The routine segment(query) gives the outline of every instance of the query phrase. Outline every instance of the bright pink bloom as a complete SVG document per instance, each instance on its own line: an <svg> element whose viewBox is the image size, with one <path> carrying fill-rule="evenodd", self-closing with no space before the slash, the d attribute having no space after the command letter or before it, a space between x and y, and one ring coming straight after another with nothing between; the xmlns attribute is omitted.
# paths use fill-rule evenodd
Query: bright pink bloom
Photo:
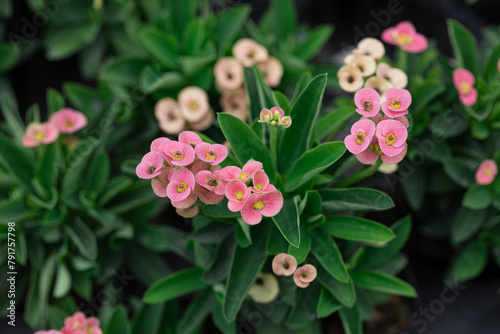
<svg viewBox="0 0 500 334"><path fill-rule="evenodd" d="M285 114L282 108L276 107L272 107L270 110L275 119L279 119L284 117L285 115Z"/></svg>
<svg viewBox="0 0 500 334"><path fill-rule="evenodd" d="M278 276L290 276L294 273L297 268L297 261L295 257L291 255L284 253L280 253L275 256L272 262L272 268L274 273Z"/></svg>
<svg viewBox="0 0 500 334"><path fill-rule="evenodd" d="M384 116L383 119L384 120L388 120L392 119L396 120L400 122L407 128L409 127L409 121L407 117L405 116L399 116L395 118L392 118L388 116ZM381 121L382 119L378 120Z"/></svg>
<svg viewBox="0 0 500 334"><path fill-rule="evenodd" d="M497 174L498 170L498 169L497 165L495 161L490 159L487 159L482 162L480 166L476 171L475 176L476 182L481 185L487 185L493 182Z"/></svg>
<svg viewBox="0 0 500 334"><path fill-rule="evenodd" d="M355 156L359 162L369 165L375 163L380 156L383 162L389 164L393 164L398 163L403 160L407 152L407 146L405 143L404 149L398 154L396 156L390 157L384 154L380 148L377 137L374 137L369 147L364 151L360 153L355 155Z"/></svg>
<svg viewBox="0 0 500 334"><path fill-rule="evenodd" d="M58 130L62 133L74 133L84 128L87 124L87 117L81 112L69 108L65 108L52 114L49 119L49 122L55 125Z"/></svg>
<svg viewBox="0 0 500 334"><path fill-rule="evenodd" d="M164 165L164 160L163 156L159 153L155 152L150 152L143 156L141 161L138 165L136 169L136 173L139 178L146 179L150 179L155 177L161 174L161 169Z"/></svg>
<svg viewBox="0 0 500 334"><path fill-rule="evenodd" d="M394 27L390 27L386 29L382 32L381 39L385 42L389 44L397 45L402 49L408 52L413 53L418 53L423 51L427 49L428 44L428 40L424 35L417 33L415 27L410 21L404 21L399 23Z"/></svg>
<svg viewBox="0 0 500 334"><path fill-rule="evenodd" d="M191 171L184 168L177 170L171 175L170 182L167 187L167 194L169 198L173 201L181 201L187 198L194 189L195 185L195 178Z"/></svg>
<svg viewBox="0 0 500 334"><path fill-rule="evenodd" d="M161 171L160 175L152 179L151 180L151 186L154 192L157 196L162 198L167 197L167 186L173 173L176 171L175 168L170 167L166 167L164 166Z"/></svg>
<svg viewBox="0 0 500 334"><path fill-rule="evenodd" d="M254 175L252 179L253 181L253 187L249 187L249 188L252 192L263 193L264 193L276 190L276 189L272 184L271 186L269 178L267 175L263 170L258 170Z"/></svg>
<svg viewBox="0 0 500 334"><path fill-rule="evenodd" d="M77 312L72 316L67 317L64 321L65 328L79 329L81 330L85 329L86 323L86 317L84 313L82 312Z"/></svg>
<svg viewBox="0 0 500 334"><path fill-rule="evenodd" d="M391 88L386 91L385 95L386 101L382 103L382 111L388 116L392 118L398 117L403 115L408 114L408 108L412 102L412 98L410 92L405 89L401 89Z"/></svg>
<svg viewBox="0 0 500 334"><path fill-rule="evenodd" d="M159 151L165 158L170 165L179 166L186 166L190 164L194 161L195 155L195 151L191 145L185 144L175 141L164 142L159 148Z"/></svg>
<svg viewBox="0 0 500 334"><path fill-rule="evenodd" d="M371 88L365 88L358 90L355 94L354 98L356 106L356 111L363 116L372 117L379 113L380 107L380 97L376 90Z"/></svg>
<svg viewBox="0 0 500 334"><path fill-rule="evenodd" d="M22 138L22 145L25 147L33 147L37 146L41 144L49 144L55 141L59 137L59 132L57 128L52 123L46 122L44 123L33 123L29 124Z"/></svg>
<svg viewBox="0 0 500 334"><path fill-rule="evenodd" d="M244 182L240 180L233 180L228 183L225 189L225 194L228 200L228 206L229 210L233 212L237 212L241 210L246 200L250 195L251 193Z"/></svg>
<svg viewBox="0 0 500 334"><path fill-rule="evenodd" d="M208 190L213 192L218 195L224 195L226 186L228 182L221 179L219 170L211 170L210 171L206 170L202 170L196 173L196 182L201 186Z"/></svg>
<svg viewBox="0 0 500 334"><path fill-rule="evenodd" d="M315 267L314 266L310 264L306 264L295 271L293 278L296 285L301 288L305 288L309 286L310 282L314 281L317 275L317 271Z"/></svg>
<svg viewBox="0 0 500 334"><path fill-rule="evenodd" d="M353 124L351 128L351 134L345 137L345 140L344 140L346 147L351 153L356 154L360 153L368 148L375 132L376 128L375 123L370 120L366 119L362 119Z"/></svg>
<svg viewBox="0 0 500 334"><path fill-rule="evenodd" d="M243 205L241 212L242 218L247 224L251 225L255 225L261 222L263 216L268 217L272 217L278 214L281 210L283 206L283 195L278 191L274 191L269 193L261 194L255 193L249 196Z"/></svg>
<svg viewBox="0 0 500 334"><path fill-rule="evenodd" d="M248 161L241 170L239 167L234 166L230 166L226 167L221 170L220 175L221 179L228 181L237 180L241 180L246 183L250 180L257 171L263 169L263 163L256 161Z"/></svg>
<svg viewBox="0 0 500 334"><path fill-rule="evenodd" d="M178 139L179 142L184 144L188 144L195 148L198 144L202 143L202 140L198 134L192 131L184 131L179 134Z"/></svg>
<svg viewBox="0 0 500 334"><path fill-rule="evenodd" d="M163 144L170 141L171 140L165 137L160 137L155 139L154 139L151 144L150 149L151 152L159 152L159 147Z"/></svg>
<svg viewBox="0 0 500 334"><path fill-rule="evenodd" d="M220 202L225 198L224 194L217 194L217 193L206 188L197 183L195 187L196 193L201 202L212 205Z"/></svg>
<svg viewBox="0 0 500 334"><path fill-rule="evenodd" d="M475 81L475 77L471 72L466 69L456 69L453 74L453 82L455 87L458 91L460 100L464 105L468 106L472 106L476 103L478 96L477 91L474 87Z"/></svg>
<svg viewBox="0 0 500 334"><path fill-rule="evenodd" d="M89 317L87 320L86 325L86 329L85 334L102 334L102 331L100 327L100 323L98 319L94 317Z"/></svg>
<svg viewBox="0 0 500 334"><path fill-rule="evenodd" d="M203 142L196 146L195 152L199 159L212 165L216 165L220 163L227 157L228 153L227 149L224 145L218 144L211 144Z"/></svg>
<svg viewBox="0 0 500 334"><path fill-rule="evenodd" d="M401 122L394 120L384 120L377 125L376 134L380 148L384 154L388 156L393 157L401 153L405 147L405 145L408 133L406 128Z"/></svg>

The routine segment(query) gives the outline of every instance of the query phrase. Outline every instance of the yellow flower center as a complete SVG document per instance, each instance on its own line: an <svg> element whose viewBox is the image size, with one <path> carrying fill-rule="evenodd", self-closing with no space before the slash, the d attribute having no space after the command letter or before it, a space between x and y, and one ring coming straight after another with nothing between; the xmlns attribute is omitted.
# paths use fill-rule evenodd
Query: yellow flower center
<svg viewBox="0 0 500 334"><path fill-rule="evenodd" d="M264 205L264 202L263 201L259 201L255 203L252 206L253 209L255 210L259 210L263 209Z"/></svg>
<svg viewBox="0 0 500 334"><path fill-rule="evenodd" d="M399 100L395 99L391 101L390 106L395 109L397 109L401 108L401 104Z"/></svg>
<svg viewBox="0 0 500 334"><path fill-rule="evenodd" d="M380 147L379 144L374 144L372 148L372 151L376 154L380 156L383 155L383 152Z"/></svg>
<svg viewBox="0 0 500 334"><path fill-rule="evenodd" d="M472 87L471 86L471 85L465 82L461 82L460 85L460 89L461 93L466 94L470 92Z"/></svg>
<svg viewBox="0 0 500 334"><path fill-rule="evenodd" d="M364 109L364 111L370 112L372 109L372 102L368 101L364 101L363 105Z"/></svg>
<svg viewBox="0 0 500 334"><path fill-rule="evenodd" d="M44 138L45 138L46 134L45 132L38 132L36 133L35 133L33 137L35 141L41 142Z"/></svg>
<svg viewBox="0 0 500 334"><path fill-rule="evenodd" d="M206 158L209 159L214 160L218 157L217 156L214 152L210 151L211 152L206 153Z"/></svg>
<svg viewBox="0 0 500 334"><path fill-rule="evenodd" d="M238 191L236 194L236 198L240 201L243 199L243 195L242 191Z"/></svg>
<svg viewBox="0 0 500 334"><path fill-rule="evenodd" d="M387 145L391 146L395 143L397 139L395 135L393 133L389 133L386 137L386 141Z"/></svg>
<svg viewBox="0 0 500 334"><path fill-rule="evenodd" d="M178 151L174 151L176 152L173 152L173 156L174 160L178 160L176 161L182 160L184 156L182 152Z"/></svg>
<svg viewBox="0 0 500 334"><path fill-rule="evenodd" d="M76 328L81 328L81 326L80 322L76 321L73 323L73 327Z"/></svg>
<svg viewBox="0 0 500 334"><path fill-rule="evenodd" d="M199 107L199 103L197 101L193 100L194 101L190 101L189 106L190 109L194 111L195 109L196 111Z"/></svg>
<svg viewBox="0 0 500 334"><path fill-rule="evenodd" d="M491 173L491 169L487 168L485 168L483 172L483 173L485 176L489 176Z"/></svg>
<svg viewBox="0 0 500 334"><path fill-rule="evenodd" d="M264 187L260 184L255 184L255 188L259 190L262 190L263 188Z"/></svg>
<svg viewBox="0 0 500 334"><path fill-rule="evenodd" d="M177 188L177 192L179 193L183 193L187 188L187 184L181 181L180 183L179 181L179 184Z"/></svg>
<svg viewBox="0 0 500 334"><path fill-rule="evenodd" d="M242 180L248 177L249 176L245 173L241 173L239 177L240 180Z"/></svg>
<svg viewBox="0 0 500 334"><path fill-rule="evenodd" d="M413 41L413 38L410 36L404 33L400 34L398 34L395 36L395 40L397 44L402 45L400 44L407 45L411 45Z"/></svg>
<svg viewBox="0 0 500 334"><path fill-rule="evenodd" d="M358 134L356 136L356 140L357 144L361 145L364 141L366 136L366 133L362 132L358 132Z"/></svg>
<svg viewBox="0 0 500 334"><path fill-rule="evenodd" d="M63 122L65 127L70 128L74 126L74 122L69 119L65 119L67 120L63 120L65 121Z"/></svg>

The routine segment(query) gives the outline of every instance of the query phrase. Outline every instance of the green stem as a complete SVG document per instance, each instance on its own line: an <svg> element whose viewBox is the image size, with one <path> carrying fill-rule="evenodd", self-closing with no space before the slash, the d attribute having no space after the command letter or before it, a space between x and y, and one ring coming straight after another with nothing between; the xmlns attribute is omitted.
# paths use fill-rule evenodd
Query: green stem
<svg viewBox="0 0 500 334"><path fill-rule="evenodd" d="M381 159L378 159L377 162L357 172L338 184L337 187L342 188L358 182L374 174L378 169L382 162Z"/></svg>
<svg viewBox="0 0 500 334"><path fill-rule="evenodd" d="M270 126L270 149L271 157L272 161L276 161L277 155L277 127L275 126Z"/></svg>
<svg viewBox="0 0 500 334"><path fill-rule="evenodd" d="M401 69L406 73L407 72L408 60L408 53L404 50L398 47L396 53L397 66Z"/></svg>

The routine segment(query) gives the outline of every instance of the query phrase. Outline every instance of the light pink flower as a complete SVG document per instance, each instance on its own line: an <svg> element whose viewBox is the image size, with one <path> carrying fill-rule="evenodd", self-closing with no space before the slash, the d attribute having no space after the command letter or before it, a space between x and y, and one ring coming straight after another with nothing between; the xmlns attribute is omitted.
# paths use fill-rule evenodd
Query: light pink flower
<svg viewBox="0 0 500 334"><path fill-rule="evenodd" d="M192 131L184 131L179 134L178 139L179 142L184 144L188 144L195 148L198 144L202 143L202 140L198 134Z"/></svg>
<svg viewBox="0 0 500 334"><path fill-rule="evenodd" d="M159 150L159 146L163 145L162 144L167 142L171 140L165 137L161 137L153 140L150 147L150 151L153 152L158 152Z"/></svg>
<svg viewBox="0 0 500 334"><path fill-rule="evenodd" d="M386 91L385 95L386 101L382 103L381 108L384 113L388 116L392 118L398 117L403 115L408 114L408 108L412 101L411 95L407 89L401 89L391 88Z"/></svg>
<svg viewBox="0 0 500 334"><path fill-rule="evenodd" d="M155 152L149 152L142 158L136 169L136 173L139 178L146 179L150 179L155 177L161 174L161 169L164 165L164 160L163 156L159 153Z"/></svg>
<svg viewBox="0 0 500 334"><path fill-rule="evenodd" d="M280 61L274 57L270 56L267 60L258 64L258 67L262 74L264 78L265 83L271 87L275 87L279 85L283 76L284 70L282 65Z"/></svg>
<svg viewBox="0 0 500 334"><path fill-rule="evenodd" d="M159 146L159 151L165 158L170 165L179 166L186 166L190 164L194 161L195 155L195 151L191 145L185 144L175 141L166 142Z"/></svg>
<svg viewBox="0 0 500 334"><path fill-rule="evenodd" d="M256 161L248 161L241 170L239 167L233 166L228 166L222 169L220 173L220 178L226 181L240 180L246 183L250 181L250 180L257 171L263 169L263 163Z"/></svg>
<svg viewBox="0 0 500 334"><path fill-rule="evenodd" d="M33 334L63 334L59 331L55 330L47 330L49 331L41 330L43 331L38 331Z"/></svg>
<svg viewBox="0 0 500 334"><path fill-rule="evenodd" d="M180 112L177 103L174 99L166 97L159 100L156 104L154 110L154 114L158 122L160 129L166 133L174 135L184 130L185 126L185 121Z"/></svg>
<svg viewBox="0 0 500 334"><path fill-rule="evenodd" d="M293 276L294 281L297 286L301 288L305 288L309 286L310 282L314 281L317 275L317 271L315 267L314 266L310 264L306 264L296 270Z"/></svg>
<svg viewBox="0 0 500 334"><path fill-rule="evenodd" d="M174 171L170 178L170 182L167 187L167 194L169 198L173 201L181 201L185 199L194 191L195 185L195 178L191 171L184 168Z"/></svg>
<svg viewBox="0 0 500 334"><path fill-rule="evenodd" d="M360 114L367 117L372 117L376 115L380 110L380 97L378 93L374 89L370 88L365 88L358 90L355 94L354 98L356 106L356 111Z"/></svg>
<svg viewBox="0 0 500 334"><path fill-rule="evenodd" d="M22 145L25 147L33 147L38 146L41 144L49 144L55 141L59 137L59 132L55 126L52 123L46 122L44 123L30 123L27 128L22 138Z"/></svg>
<svg viewBox="0 0 500 334"><path fill-rule="evenodd" d="M211 191L197 183L195 187L196 193L201 202L212 205L216 204L220 202L225 198L224 194L218 194L213 191Z"/></svg>
<svg viewBox="0 0 500 334"><path fill-rule="evenodd" d="M100 327L100 323L98 319L95 317L89 317L87 320L85 334L102 334L102 331Z"/></svg>
<svg viewBox="0 0 500 334"><path fill-rule="evenodd" d="M232 49L233 56L245 67L251 67L259 63L266 61L269 57L267 49L253 40L248 38L242 38L235 43Z"/></svg>
<svg viewBox="0 0 500 334"><path fill-rule="evenodd" d="M249 187L249 188L252 192L263 193L264 193L276 190L276 189L272 184L271 186L269 178L267 175L263 170L258 170L254 175L252 179L253 181L253 187Z"/></svg>
<svg viewBox="0 0 500 334"><path fill-rule="evenodd" d="M86 323L86 317L84 313L82 312L77 312L72 316L66 317L64 321L64 327L68 328L77 329L81 329L81 330L85 329Z"/></svg>
<svg viewBox="0 0 500 334"><path fill-rule="evenodd" d="M231 57L224 57L219 59L216 63L214 67L214 74L216 81L217 86L223 91L230 91L235 90L239 88L243 85L244 80L243 71L243 67L235 58Z"/></svg>
<svg viewBox="0 0 500 334"><path fill-rule="evenodd" d="M364 79L361 71L356 67L346 65L341 67L337 73L338 81L339 79L339 84L341 89L347 92L354 92L363 87Z"/></svg>
<svg viewBox="0 0 500 334"><path fill-rule="evenodd" d="M171 167L166 167L164 166L161 171L160 175L152 179L151 180L151 186L153 190L154 193L159 197L163 198L167 197L167 186L173 173L177 170L176 169Z"/></svg>
<svg viewBox="0 0 500 334"><path fill-rule="evenodd" d="M393 157L401 153L405 149L405 145L408 133L406 127L400 122L396 120L384 120L377 124L376 132L376 136L378 139L378 143L383 153L389 157Z"/></svg>
<svg viewBox="0 0 500 334"><path fill-rule="evenodd" d="M460 100L464 105L468 106L472 106L476 103L478 96L477 91L474 87L475 81L475 77L471 72L466 69L456 69L453 73L453 82L455 87L458 91Z"/></svg>
<svg viewBox="0 0 500 334"><path fill-rule="evenodd" d="M385 117L378 119L380 120L375 123L377 124L382 120L388 120L392 119L396 120L400 122L407 128L409 127L409 121L407 117L405 116L399 116L395 118L392 118L388 116L383 116Z"/></svg>
<svg viewBox="0 0 500 334"><path fill-rule="evenodd" d="M280 253L275 256L272 262L272 268L274 273L278 276L290 276L294 273L297 268L297 261L295 257L291 255L284 253Z"/></svg>
<svg viewBox="0 0 500 334"><path fill-rule="evenodd" d="M202 170L196 173L196 180L197 184L218 195L224 195L226 186L228 182L221 179L220 176L220 170Z"/></svg>
<svg viewBox="0 0 500 334"><path fill-rule="evenodd" d="M404 21L399 23L394 27L390 27L386 29L382 33L381 38L384 42L398 46L402 49L408 52L413 53L418 53L423 51L427 49L428 44L428 40L424 35L417 33L415 27L410 21Z"/></svg>
<svg viewBox="0 0 500 334"><path fill-rule="evenodd" d="M372 58L377 61L383 57L385 53L385 48L382 42L377 39L368 37L363 39L358 43L357 48L352 51L356 55L363 55L368 56Z"/></svg>
<svg viewBox="0 0 500 334"><path fill-rule="evenodd" d="M81 329L72 328L68 327L65 327L60 330L62 334L85 334L85 331Z"/></svg>
<svg viewBox="0 0 500 334"><path fill-rule="evenodd" d="M268 217L272 217L278 214L281 210L283 206L283 195L278 191L275 191L267 193L261 194L255 193L249 196L243 205L241 212L242 219L249 225L255 225L261 222L263 216Z"/></svg>
<svg viewBox="0 0 500 334"><path fill-rule="evenodd" d="M55 125L59 132L64 133L74 133L84 128L87 124L87 117L81 112L69 108L65 108L52 114L49 118L49 122Z"/></svg>
<svg viewBox="0 0 500 334"><path fill-rule="evenodd" d="M225 189L225 195L228 200L228 206L229 210L233 212L237 212L241 210L246 200L250 195L251 193L244 182L239 180L233 180L228 183Z"/></svg>
<svg viewBox="0 0 500 334"><path fill-rule="evenodd" d="M493 182L497 174L498 170L498 169L497 165L495 161L490 159L487 159L482 162L480 166L476 171L475 176L476 182L481 185L487 185Z"/></svg>
<svg viewBox="0 0 500 334"><path fill-rule="evenodd" d="M377 137L374 137L369 147L364 151L358 154L355 154L355 156L359 162L369 165L375 163L379 157L381 158L384 163L389 164L393 164L398 163L403 160L407 151L407 147L406 143L403 150L398 154L396 156L390 157L384 154L380 148Z"/></svg>
<svg viewBox="0 0 500 334"><path fill-rule="evenodd" d="M376 67L376 63L374 59L368 56L351 54L344 58L344 63L349 66L354 67L359 69L363 77L371 76L374 72L375 74Z"/></svg>
<svg viewBox="0 0 500 334"><path fill-rule="evenodd" d="M398 68L392 68L389 64L380 62L377 67L376 75L387 80L393 87L401 89L406 87L408 82L408 78L405 72Z"/></svg>
<svg viewBox="0 0 500 334"><path fill-rule="evenodd" d="M375 123L370 120L362 119L353 124L351 128L351 134L347 136L344 141L346 147L351 153L356 154L360 153L367 149L375 133L376 128Z"/></svg>
<svg viewBox="0 0 500 334"><path fill-rule="evenodd" d="M182 209L176 208L176 213L185 218L192 218L198 214L199 212L199 208L196 206L194 206L190 208Z"/></svg>
<svg viewBox="0 0 500 334"><path fill-rule="evenodd" d="M209 111L200 121L196 122L189 123L189 128L196 131L204 131L208 129L213 123L215 117L212 109L209 110Z"/></svg>
<svg viewBox="0 0 500 334"><path fill-rule="evenodd" d="M178 96L179 109L181 114L186 121L194 123L201 121L206 115L210 110L207 93L202 89L198 87L194 86L190 86L181 90Z"/></svg>
<svg viewBox="0 0 500 334"><path fill-rule="evenodd" d="M242 89L241 91L237 91L233 93L225 94L221 96L220 104L224 112L228 113L244 121L246 121L248 117L247 98L245 93Z"/></svg>
<svg viewBox="0 0 500 334"><path fill-rule="evenodd" d="M220 144L211 144L203 142L196 146L195 151L196 154L199 159L212 165L216 165L224 161L228 154L227 150L225 146Z"/></svg>

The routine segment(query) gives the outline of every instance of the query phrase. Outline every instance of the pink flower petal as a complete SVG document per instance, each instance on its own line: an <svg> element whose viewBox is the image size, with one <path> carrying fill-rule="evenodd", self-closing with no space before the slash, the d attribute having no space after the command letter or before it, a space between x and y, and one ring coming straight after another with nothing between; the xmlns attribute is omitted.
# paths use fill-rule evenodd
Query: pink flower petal
<svg viewBox="0 0 500 334"><path fill-rule="evenodd" d="M197 195L195 191L191 191L188 197L182 200L178 201L171 201L172 206L179 209L186 209L191 207L195 203L197 199Z"/></svg>
<svg viewBox="0 0 500 334"><path fill-rule="evenodd" d="M459 94L459 98L461 102L465 105L470 107L474 105L477 101L478 97L477 90L474 88L473 87L468 95Z"/></svg>
<svg viewBox="0 0 500 334"><path fill-rule="evenodd" d="M198 172L197 172L195 177L196 181L196 183L210 191L214 191L216 184L217 186L217 182L213 176L212 172L207 170L203 170Z"/></svg>
<svg viewBox="0 0 500 334"><path fill-rule="evenodd" d="M238 179L242 173L242 171L239 167L233 166L227 166L220 171L220 178L226 181L230 181Z"/></svg>
<svg viewBox="0 0 500 334"><path fill-rule="evenodd" d="M255 210L252 206L257 202L256 198L263 195L255 194L251 194L247 199L243 205L241 212L242 219L248 224L251 225L255 225L261 222L262 218L262 214L261 214L260 210Z"/></svg>
<svg viewBox="0 0 500 334"><path fill-rule="evenodd" d="M228 183L225 189L225 194L229 201L242 202L243 202L247 199L250 194L250 192L246 185L243 181L239 180L233 180Z"/></svg>
<svg viewBox="0 0 500 334"><path fill-rule="evenodd" d="M280 253L275 256L272 262L272 268L274 273L279 276L288 276L292 275L295 271L297 267L297 261L295 257L291 255L284 253Z"/></svg>
<svg viewBox="0 0 500 334"><path fill-rule="evenodd" d="M198 134L192 131L184 131L179 134L178 139L180 143L191 145L194 149L198 144L202 143L202 140Z"/></svg>
<svg viewBox="0 0 500 334"><path fill-rule="evenodd" d="M400 153L395 155L396 156L391 157L384 154L382 155L381 156L382 161L387 164L395 164L401 162L405 156L407 152L407 145L405 144L403 149Z"/></svg>
<svg viewBox="0 0 500 334"><path fill-rule="evenodd" d="M417 33L415 28L413 24L409 21L402 21L395 26L396 32L399 34L405 34L409 36L413 36Z"/></svg>
<svg viewBox="0 0 500 334"><path fill-rule="evenodd" d="M259 195L256 199L256 201L260 201L264 202L264 206L260 211L263 216L268 217L272 217L278 214L281 210L283 206L283 195L278 191L271 192Z"/></svg>
<svg viewBox="0 0 500 334"><path fill-rule="evenodd" d="M481 185L487 185L493 182L498 172L498 167L495 161L491 159L488 159L483 161L478 169L476 170L475 177L476 182Z"/></svg>
<svg viewBox="0 0 500 334"><path fill-rule="evenodd" d="M390 146L386 143L386 139L384 138L379 138L379 142L380 148L384 154L390 157L393 157L401 153L405 147L405 145L403 145L400 147Z"/></svg>
<svg viewBox="0 0 500 334"><path fill-rule="evenodd" d="M259 170L260 170L263 168L263 164L261 162L257 161L249 161L243 166L242 171L244 173L250 178Z"/></svg>
<svg viewBox="0 0 500 334"><path fill-rule="evenodd" d="M254 174L253 179L254 188L255 188L259 191L261 191L266 188L268 187L269 183L270 183L269 178L265 172L263 170L259 170Z"/></svg>
<svg viewBox="0 0 500 334"><path fill-rule="evenodd" d="M356 107L357 105L356 111L360 114L367 117L372 117L379 113L380 107L380 97L376 90L369 88L364 88L359 90L355 94L355 98L354 96ZM365 111L365 103L370 103L370 111Z"/></svg>
<svg viewBox="0 0 500 334"><path fill-rule="evenodd" d="M154 152L158 152L159 148L162 144L167 142L171 140L165 137L161 137L152 141L150 148L150 151Z"/></svg>
<svg viewBox="0 0 500 334"><path fill-rule="evenodd" d="M361 144L357 144L356 137L352 135L349 135L345 137L344 142L347 149L350 152L354 154L358 154L366 150L369 146L370 142L369 138L366 138Z"/></svg>
<svg viewBox="0 0 500 334"><path fill-rule="evenodd" d="M360 153L359 154L355 154L355 156L359 162L368 165L372 164L376 162L379 156L380 155L375 154L370 148L367 148L367 149Z"/></svg>
<svg viewBox="0 0 500 334"><path fill-rule="evenodd" d="M180 169L175 171L172 175L170 179L171 182L183 182L187 184L187 185L190 189L194 189L195 183L195 178L192 172L187 169L183 168Z"/></svg>
<svg viewBox="0 0 500 334"><path fill-rule="evenodd" d="M218 144L200 143L195 147L195 152L199 159L208 163L212 165L216 165L223 161L228 155L227 149L225 146Z"/></svg>
<svg viewBox="0 0 500 334"><path fill-rule="evenodd" d="M197 184L195 188L196 189L196 193L201 202L205 203L206 204L212 205L216 204L220 202L224 199L224 195L218 195L214 192L207 189L198 184Z"/></svg>
<svg viewBox="0 0 500 334"><path fill-rule="evenodd" d="M396 28L394 27L389 27L384 30L381 35L381 39L385 42L389 44L395 45L396 43L395 39L394 38L396 32Z"/></svg>
<svg viewBox="0 0 500 334"><path fill-rule="evenodd" d="M238 212L242 210L243 206L245 203L244 201L240 202L230 201L228 201L228 209L232 212Z"/></svg>
<svg viewBox="0 0 500 334"><path fill-rule="evenodd" d="M428 46L428 41L426 37L424 35L420 34L416 34L413 38L413 42L409 45L407 45L403 44L399 46L404 50L411 53L418 53L422 52L426 50Z"/></svg>

